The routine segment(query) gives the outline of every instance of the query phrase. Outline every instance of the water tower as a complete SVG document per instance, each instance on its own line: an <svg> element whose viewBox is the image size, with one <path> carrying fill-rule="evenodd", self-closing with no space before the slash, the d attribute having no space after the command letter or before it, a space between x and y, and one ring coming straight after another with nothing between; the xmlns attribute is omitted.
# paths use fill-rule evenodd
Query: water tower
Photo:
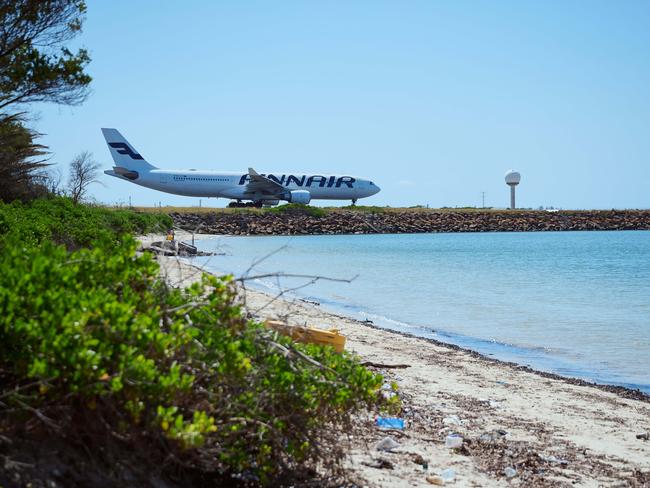
<svg viewBox="0 0 650 488"><path fill-rule="evenodd" d="M505 181L508 186L510 186L510 201L511 199L510 208L512 209L516 209L515 200L515 187L520 183L521 177L520 173L514 170L509 170L505 175Z"/></svg>

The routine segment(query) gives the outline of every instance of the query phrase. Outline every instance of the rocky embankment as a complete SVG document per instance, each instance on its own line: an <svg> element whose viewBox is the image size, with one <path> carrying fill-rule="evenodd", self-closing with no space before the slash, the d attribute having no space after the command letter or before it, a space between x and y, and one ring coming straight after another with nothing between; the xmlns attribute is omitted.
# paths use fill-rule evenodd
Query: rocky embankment
<svg viewBox="0 0 650 488"><path fill-rule="evenodd" d="M267 211L248 211L234 212L218 211L207 213L170 213L176 226L189 232L199 227L198 232L208 234L261 235L340 234L410 233L461 232L528 231L639 230L650 230L650 210L618 211L563 211L557 212L535 211L477 211L403 210L392 209L374 212L347 210L329 210L320 215L312 215L308 213L287 213Z"/></svg>

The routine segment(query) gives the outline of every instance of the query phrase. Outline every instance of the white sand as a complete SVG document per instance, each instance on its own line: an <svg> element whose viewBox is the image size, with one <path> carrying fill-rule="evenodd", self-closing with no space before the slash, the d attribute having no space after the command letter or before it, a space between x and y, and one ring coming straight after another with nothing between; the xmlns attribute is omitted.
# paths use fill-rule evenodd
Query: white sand
<svg viewBox="0 0 650 488"><path fill-rule="evenodd" d="M300 301L286 301L255 291L247 290L244 297L248 310L263 318L283 318L294 324L307 324L324 328L337 328L348 337L346 349L359 355L362 360L386 364L408 364L406 369L373 368L398 384L407 423L405 431L382 432L374 426L371 419L358 419L364 427L364 434L349 441L349 470L360 483L370 486L431 486L426 479L440 469L453 468L456 472L455 486L648 486L650 478L650 441L637 439L636 434L650 431L650 402L628 399L592 386L577 385L560 378L551 378L504 363L484 358L472 353L425 340L371 327L352 319L324 311L318 306ZM201 270L181 260L158 257L163 273L175 286L186 285L201 275ZM468 439L467 449L458 451L445 448L444 439L449 432L456 432ZM392 452L379 452L373 446L388 434L401 445ZM500 428L508 433L502 439L492 442L476 442L480 435ZM508 481L502 471L507 465L517 469L517 475ZM389 461L394 469L370 467L379 460ZM413 461L418 454L428 462L428 471ZM454 414L460 419L461 425L446 425L444 419L449 423Z"/></svg>

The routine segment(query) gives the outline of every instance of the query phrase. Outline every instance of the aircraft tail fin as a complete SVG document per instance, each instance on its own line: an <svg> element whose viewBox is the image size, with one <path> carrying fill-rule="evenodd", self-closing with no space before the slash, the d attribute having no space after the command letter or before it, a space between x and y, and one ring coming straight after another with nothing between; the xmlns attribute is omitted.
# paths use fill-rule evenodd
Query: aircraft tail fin
<svg viewBox="0 0 650 488"><path fill-rule="evenodd" d="M127 168L128 170L145 172L157 168L146 161L128 141L122 136L118 130L111 128L101 128L102 132L108 146L116 167L123 168Z"/></svg>

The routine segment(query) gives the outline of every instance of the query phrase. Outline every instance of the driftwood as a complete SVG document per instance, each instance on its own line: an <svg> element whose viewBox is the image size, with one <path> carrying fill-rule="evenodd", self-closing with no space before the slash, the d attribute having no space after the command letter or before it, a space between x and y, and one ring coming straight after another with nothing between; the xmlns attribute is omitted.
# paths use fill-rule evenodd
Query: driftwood
<svg viewBox="0 0 650 488"><path fill-rule="evenodd" d="M200 251L194 246L180 241L158 241L153 243L145 250L168 256L179 256L184 257L222 255L226 253L216 253Z"/></svg>
<svg viewBox="0 0 650 488"><path fill-rule="evenodd" d="M377 363L370 361L365 361L360 364L363 366L367 366L386 369L404 369L410 367L410 365L402 364L387 364Z"/></svg>

